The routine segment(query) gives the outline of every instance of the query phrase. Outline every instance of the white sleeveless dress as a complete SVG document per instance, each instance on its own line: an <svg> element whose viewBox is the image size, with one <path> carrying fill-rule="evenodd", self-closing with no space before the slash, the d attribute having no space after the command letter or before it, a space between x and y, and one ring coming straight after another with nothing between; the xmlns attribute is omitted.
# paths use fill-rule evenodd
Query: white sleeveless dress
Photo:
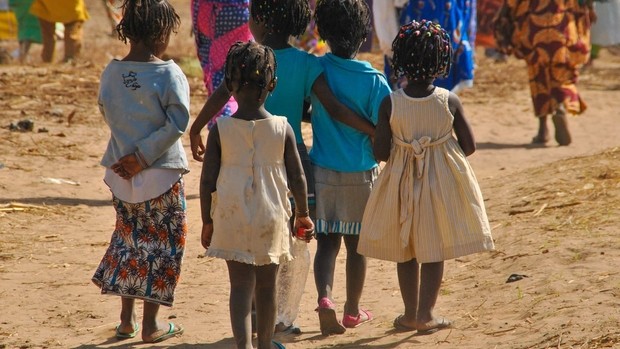
<svg viewBox="0 0 620 349"><path fill-rule="evenodd" d="M214 230L211 245L207 252L208 256L255 265L278 264L292 259L291 250L292 237L289 228L289 221L291 214L291 205L289 200L286 170L284 162L284 145L288 123L285 117L274 116L266 119L249 121L232 118L220 118L217 122L222 150L220 171L212 201L212 214Z"/></svg>
<svg viewBox="0 0 620 349"><path fill-rule="evenodd" d="M474 173L457 141L453 136L453 117L448 106L449 91L437 87L431 95L423 98L413 98L406 95L402 89L391 93L392 112L390 122L393 138L390 157L378 178L369 197L362 222L358 252L368 257L404 263L414 258L420 263L438 262L470 254L495 249L481 193Z"/></svg>

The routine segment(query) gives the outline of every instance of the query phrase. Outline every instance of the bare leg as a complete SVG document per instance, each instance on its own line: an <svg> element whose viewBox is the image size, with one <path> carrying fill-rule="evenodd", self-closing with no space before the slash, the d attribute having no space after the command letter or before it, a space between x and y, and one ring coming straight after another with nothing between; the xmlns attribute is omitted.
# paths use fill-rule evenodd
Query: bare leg
<svg viewBox="0 0 620 349"><path fill-rule="evenodd" d="M129 334L134 332L136 323L135 304L135 300L131 298L121 297L122 307L120 317L120 323L116 331L121 334Z"/></svg>
<svg viewBox="0 0 620 349"><path fill-rule="evenodd" d="M318 298L319 302L322 298L326 297L333 301L332 294L336 259L340 249L341 241L341 234L336 234L332 233L327 235L322 233L317 235L317 249L314 262L314 272L315 282L318 294Z"/></svg>
<svg viewBox="0 0 620 349"><path fill-rule="evenodd" d="M19 42L19 61L20 63L24 63L28 60L27 59L28 54L31 47L31 41L27 40L24 40Z"/></svg>
<svg viewBox="0 0 620 349"><path fill-rule="evenodd" d="M332 293L334 281L334 275L336 259L341 245L341 234L336 234L332 233L326 235L321 233L317 235L317 250L314 262L314 272L315 282L317 290L319 307L317 309L319 317L321 331L323 335L340 334L344 333L346 329L338 320L333 302Z"/></svg>
<svg viewBox="0 0 620 349"><path fill-rule="evenodd" d="M419 299L417 317L417 326L418 332L426 332L443 328L450 326L450 322L443 318L435 318L433 315L433 310L437 300L442 280L444 268L444 262L426 263L421 264Z"/></svg>
<svg viewBox="0 0 620 349"><path fill-rule="evenodd" d="M76 21L69 23L65 23L65 35L64 39L65 47L65 54L62 62L68 62L77 58L80 56L82 46L83 26L83 21Z"/></svg>
<svg viewBox="0 0 620 349"><path fill-rule="evenodd" d="M276 302L276 280L278 273L278 264L270 264L268 265L255 267L256 281L255 289L257 324L258 349L264 349L271 348L277 311Z"/></svg>
<svg viewBox="0 0 620 349"><path fill-rule="evenodd" d="M357 247L359 240L359 236L345 235L344 237L345 245L347 250L346 271L346 287L347 299L344 308L344 313L349 315L356 316L360 315L359 303L362 293L365 281L367 262L365 257L357 252Z"/></svg>
<svg viewBox="0 0 620 349"><path fill-rule="evenodd" d="M549 140L549 131L547 125L547 116L545 115L543 116L539 116L537 117L539 121L539 127L537 135L532 139L532 143L537 144L543 144L548 142Z"/></svg>
<svg viewBox="0 0 620 349"><path fill-rule="evenodd" d="M55 33L55 23L49 22L42 19L39 19L40 26L41 30L43 49L42 50L41 57L43 62L50 63L53 61L54 57L56 40Z"/></svg>
<svg viewBox="0 0 620 349"><path fill-rule="evenodd" d="M553 116L552 115L552 120L554 125L555 131L555 138L560 146L568 146L571 142L571 136L568 127L568 122L565 109L563 105L560 105Z"/></svg>
<svg viewBox="0 0 620 349"><path fill-rule="evenodd" d="M158 341L169 338L177 334L181 334L184 330L180 327L171 328L168 323L162 323L157 320L158 316L158 312L160 308L160 304L144 301L143 317L142 324L142 338L144 342L151 342ZM174 331L172 333L168 332L172 330ZM169 334L163 338L165 334Z"/></svg>
<svg viewBox="0 0 620 349"><path fill-rule="evenodd" d="M227 261L231 286L229 304L232 329L236 344L238 349L252 349L251 319L252 301L256 284L256 277L253 265L232 261ZM273 323L272 326L269 331L273 331ZM262 325L256 324L260 327Z"/></svg>
<svg viewBox="0 0 620 349"><path fill-rule="evenodd" d="M396 320L403 326L411 329L415 328L417 318L418 306L419 276L419 266L416 259L413 259L407 262L397 264L397 270L398 278L401 294L405 308L405 313Z"/></svg>

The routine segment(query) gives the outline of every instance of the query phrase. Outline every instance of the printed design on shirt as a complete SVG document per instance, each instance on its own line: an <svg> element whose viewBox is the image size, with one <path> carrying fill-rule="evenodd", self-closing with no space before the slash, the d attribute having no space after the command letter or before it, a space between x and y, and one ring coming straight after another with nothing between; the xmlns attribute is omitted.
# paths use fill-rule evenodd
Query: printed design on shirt
<svg viewBox="0 0 620 349"><path fill-rule="evenodd" d="M122 74L124 85L132 90L136 90L142 86L138 83L137 74L136 72L131 71L127 74Z"/></svg>

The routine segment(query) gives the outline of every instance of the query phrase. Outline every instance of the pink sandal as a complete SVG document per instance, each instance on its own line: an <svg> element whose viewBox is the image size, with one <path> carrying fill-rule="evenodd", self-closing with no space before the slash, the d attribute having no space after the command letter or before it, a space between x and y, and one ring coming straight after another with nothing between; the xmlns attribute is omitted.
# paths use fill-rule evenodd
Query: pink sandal
<svg viewBox="0 0 620 349"><path fill-rule="evenodd" d="M356 316L345 314L342 321L343 325L347 328L354 328L359 326L372 320L373 318L372 313L366 310L360 308L359 314Z"/></svg>
<svg viewBox="0 0 620 349"><path fill-rule="evenodd" d="M325 297L319 301L319 306L314 310L318 312L319 318L321 334L326 336L334 334L341 334L345 333L346 329L338 320L336 314L335 305L329 298Z"/></svg>

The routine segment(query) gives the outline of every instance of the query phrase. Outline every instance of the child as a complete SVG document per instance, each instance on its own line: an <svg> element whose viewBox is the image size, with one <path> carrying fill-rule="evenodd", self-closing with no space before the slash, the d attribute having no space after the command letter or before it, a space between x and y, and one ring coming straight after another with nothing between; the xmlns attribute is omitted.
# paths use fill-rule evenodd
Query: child
<svg viewBox="0 0 620 349"><path fill-rule="evenodd" d="M387 162L379 177L368 201L364 214L358 252L365 256L398 262L397 267L400 288L406 312L394 320L394 326L399 329L425 334L451 326L450 320L433 316L433 310L442 280L444 260L483 251L493 250L494 246L480 190L466 157L475 151L475 143L458 97L453 93L433 85L435 78L448 74L451 62L450 36L439 25L424 20L420 22L414 21L401 27L393 43L393 67L398 76L406 75L408 82L405 88L394 92L381 103L374 147L375 159ZM457 139L452 136L453 130Z"/></svg>
<svg viewBox="0 0 620 349"><path fill-rule="evenodd" d="M314 167L316 199L317 250L314 261L314 274L318 297L318 310L321 332L325 335L345 333L345 328L356 327L372 319L372 314L360 308L359 304L365 279L366 259L356 252L364 208L378 171L378 166L372 154L372 144L369 136L332 119L323 105L312 95L313 146L309 154ZM368 62L358 61L354 58L370 30L370 12L366 2L355 0L319 0L317 4L315 16L319 33L333 52L320 58L328 84L336 97L373 124L377 121L380 102L390 93L389 85L383 74L373 68ZM346 274L347 295L342 323L338 322L332 296L335 264L343 238L347 249Z"/></svg>
<svg viewBox="0 0 620 349"><path fill-rule="evenodd" d="M18 56L20 63L26 63L31 46L32 43L41 43L42 41L41 32L38 18L30 14L29 10L33 0L9 0L9 4L17 19L18 31L18 39L19 43Z"/></svg>
<svg viewBox="0 0 620 349"><path fill-rule="evenodd" d="M120 324L116 329L116 338L134 338L139 330L135 308L135 298L144 300L141 339L148 343L159 342L182 333L183 328L172 323L161 323L157 318L160 305L172 306L183 259L187 229L183 174L188 172L188 162L180 139L189 125L189 85L181 69L172 61L163 61L159 58L168 46L171 32L177 32L181 19L167 0L124 0L123 5L124 16L117 28L120 40L130 42L130 51L121 61L113 60L102 73L98 104L111 133L111 137L101 163L106 169L104 180L111 190L116 211L116 226L109 246L92 279L104 294L120 295L122 302Z"/></svg>
<svg viewBox="0 0 620 349"><path fill-rule="evenodd" d="M295 216L295 230L305 228L307 241L311 238L313 224L309 217L307 202L306 182L293 131L286 118L272 115L264 107L266 96L275 89L276 60L272 49L253 42L244 43L240 42L233 45L228 53L225 67L225 84L239 105L238 111L229 118L220 118L209 133L200 186L201 207L203 220L202 241L208 255L225 259L228 267L231 286L230 300L231 322L237 349L251 349L251 320L252 298L256 296L256 308L258 348L285 348L282 344L272 341L276 317L276 281L279 264L283 261L292 259L291 250L292 240L288 224L291 207L287 196L290 188L296 203Z"/></svg>
<svg viewBox="0 0 620 349"><path fill-rule="evenodd" d="M248 24L256 41L273 49L279 66L277 75L279 88L275 90L266 98L265 107L272 114L285 116L293 129L306 177L311 216L314 204L314 180L310 161L302 135L302 116L304 112L304 101L309 100L311 93L315 94L328 111L339 120L370 134L374 133L374 124L358 116L336 99L327 85L321 64L315 56L290 45L290 39L303 33L310 20L310 12L307 0L283 0L278 2L278 6L273 6L272 0L253 0L250 9L252 18ZM295 241L293 248L294 261L281 264L278 282L278 325L275 331L296 334L302 333L300 329L294 325L310 266L310 255L305 243ZM204 147L200 133L209 120L221 109L229 98L230 94L225 85L221 84L206 102L190 129L191 148L195 160L202 161Z"/></svg>
<svg viewBox="0 0 620 349"><path fill-rule="evenodd" d="M59 22L64 24L64 55L63 62L69 62L78 58L81 54L83 34L83 24L89 17L84 0L34 0L29 12L38 18L40 25L42 38L43 48L41 55L43 62L49 63L54 60L56 40L56 28L55 24Z"/></svg>

